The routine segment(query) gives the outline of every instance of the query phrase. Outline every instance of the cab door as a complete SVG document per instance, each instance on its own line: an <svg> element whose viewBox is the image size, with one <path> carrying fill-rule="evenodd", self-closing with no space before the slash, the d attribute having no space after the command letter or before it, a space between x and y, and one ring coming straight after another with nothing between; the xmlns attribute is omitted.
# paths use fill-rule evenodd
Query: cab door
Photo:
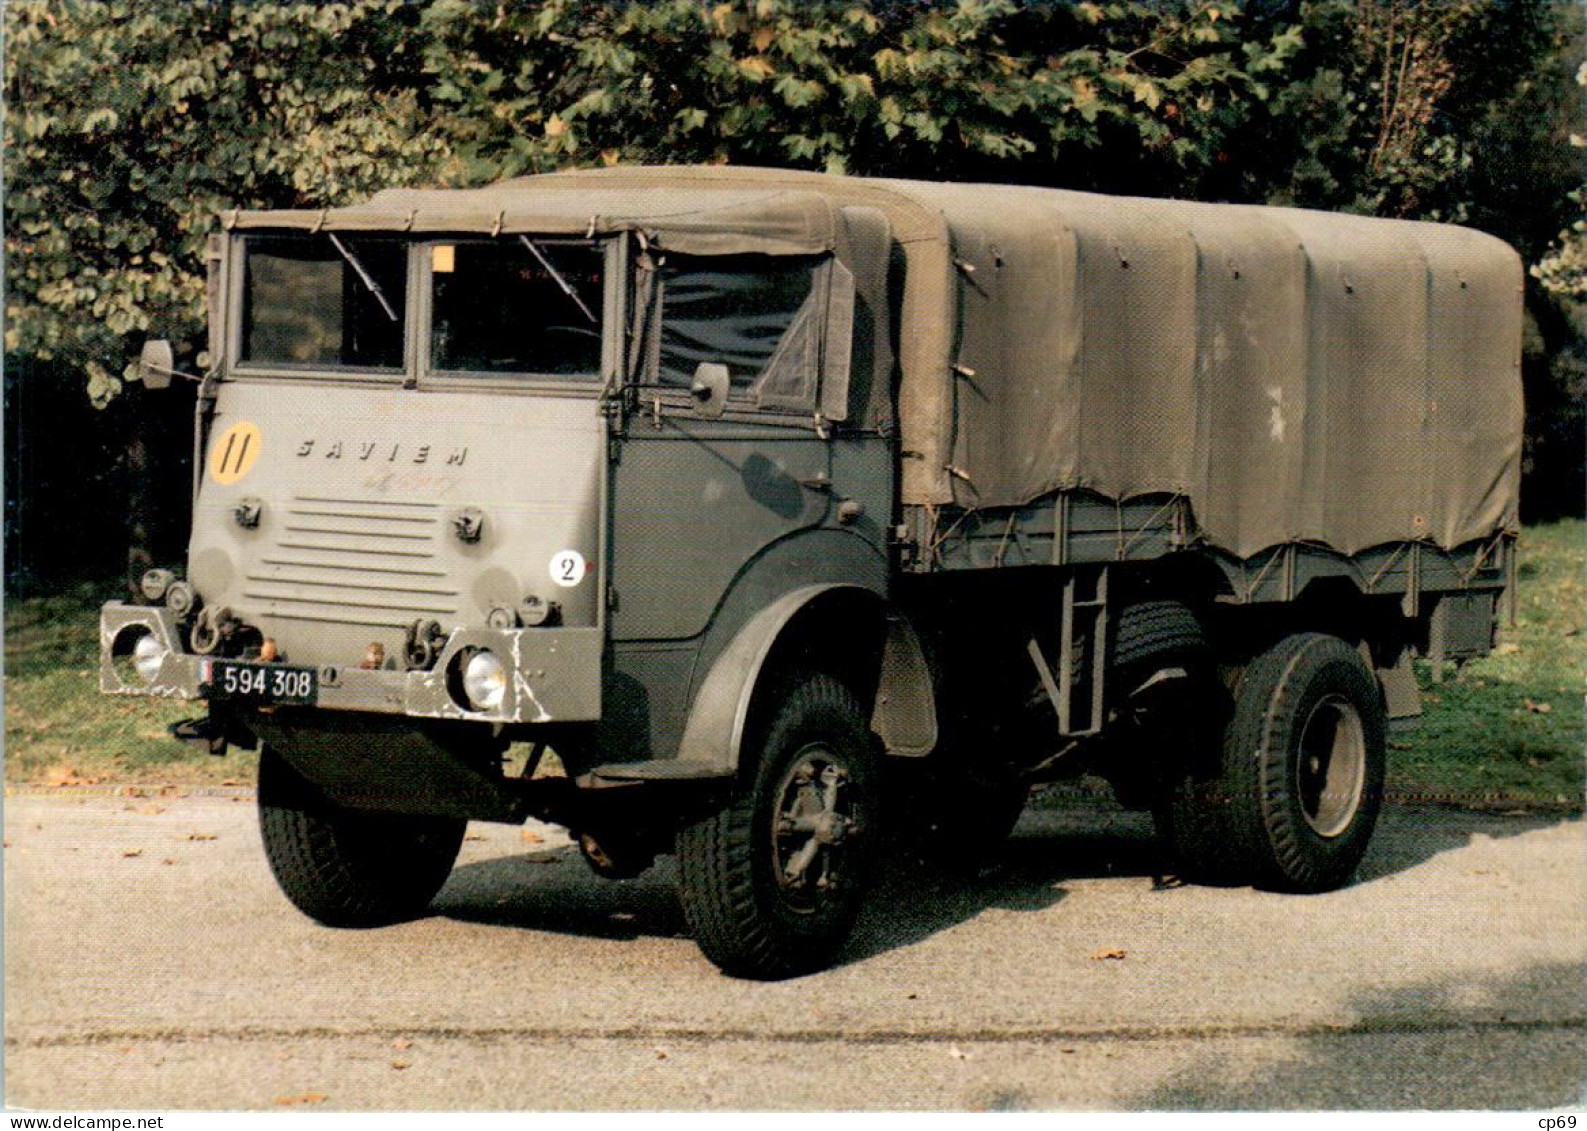
<svg viewBox="0 0 1587 1131"><path fill-rule="evenodd" d="M832 313L852 308L852 276L832 256L671 256L640 265L654 274L636 287L651 315L639 335L638 386L628 395L611 467L611 634L613 663L604 710L613 744L623 746L625 756L663 757L681 730L696 659L735 590L747 584L767 597L844 572L842 558L822 535L835 523L832 435L821 416L819 398L823 368L847 346L847 320ZM726 366L731 384L720 416L705 415L689 391L701 363Z"/></svg>

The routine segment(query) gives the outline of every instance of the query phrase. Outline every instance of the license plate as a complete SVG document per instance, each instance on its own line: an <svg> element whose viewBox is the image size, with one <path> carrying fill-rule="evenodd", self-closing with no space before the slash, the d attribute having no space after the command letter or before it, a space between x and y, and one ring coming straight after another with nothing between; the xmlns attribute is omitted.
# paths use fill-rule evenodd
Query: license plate
<svg viewBox="0 0 1587 1131"><path fill-rule="evenodd" d="M223 660L207 662L209 697L288 705L313 705L317 700L317 672L314 668Z"/></svg>

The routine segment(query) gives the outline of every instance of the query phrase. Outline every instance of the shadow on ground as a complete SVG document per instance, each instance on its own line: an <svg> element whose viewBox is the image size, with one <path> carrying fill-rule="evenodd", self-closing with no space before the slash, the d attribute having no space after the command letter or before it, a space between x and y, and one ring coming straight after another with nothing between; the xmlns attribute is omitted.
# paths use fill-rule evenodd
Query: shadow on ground
<svg viewBox="0 0 1587 1131"><path fill-rule="evenodd" d="M1070 881L1110 877L1162 878L1169 864L1149 818L1088 796L1039 799L1023 816L1014 837L973 866L968 845L957 862L926 865L912 854L892 853L839 964L845 965L921 941L972 919L988 909L1041 911L1060 903ZM593 876L574 847L483 860L458 867L432 906L436 913L459 921L609 939L688 936L688 930L674 892L675 867L666 857L640 878L612 882ZM1549 827L1571 818L1545 815L1500 815L1426 807L1388 806L1357 882L1366 883L1405 872L1443 853L1460 849L1477 837L1501 838Z"/></svg>
<svg viewBox="0 0 1587 1131"><path fill-rule="evenodd" d="M1319 1031L1292 1037L1282 1061L1250 1071L1243 1062L1240 1038L1210 1042L1208 1052L1129 1106L1139 1110L1306 1110L1375 1109L1475 1110L1514 1109L1537 1111L1580 1107L1587 1078L1587 1033L1580 1008L1572 1016L1558 1017L1560 1000L1587 1001L1587 969L1580 964L1535 965L1514 976L1464 982L1435 978L1351 1003L1360 1023L1347 1031Z"/></svg>

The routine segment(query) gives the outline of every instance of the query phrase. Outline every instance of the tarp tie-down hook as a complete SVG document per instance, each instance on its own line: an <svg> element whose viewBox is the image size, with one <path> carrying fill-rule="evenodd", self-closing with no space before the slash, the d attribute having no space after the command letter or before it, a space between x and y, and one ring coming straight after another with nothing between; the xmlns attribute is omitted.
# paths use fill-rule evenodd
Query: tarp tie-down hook
<svg viewBox="0 0 1587 1131"><path fill-rule="evenodd" d="M503 228L505 215L505 208L498 211L490 234L492 238L499 236Z"/></svg>
<svg viewBox="0 0 1587 1131"><path fill-rule="evenodd" d="M328 209L321 209L310 231L312 234L316 234L324 229L328 216Z"/></svg>
<svg viewBox="0 0 1587 1131"><path fill-rule="evenodd" d="M593 239L596 234L598 226L598 214L592 214L589 219L585 237L587 239Z"/></svg>

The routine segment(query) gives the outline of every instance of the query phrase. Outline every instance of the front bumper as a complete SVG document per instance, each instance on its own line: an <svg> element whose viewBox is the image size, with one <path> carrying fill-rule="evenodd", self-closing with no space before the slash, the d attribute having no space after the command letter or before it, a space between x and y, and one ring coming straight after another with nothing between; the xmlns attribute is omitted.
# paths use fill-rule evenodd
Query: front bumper
<svg viewBox="0 0 1587 1131"><path fill-rule="evenodd" d="M326 709L514 724L595 721L601 717L603 632L597 628L545 628L515 629L465 628L452 632L431 670L369 669L318 664L318 707ZM108 694L140 695L192 700L206 697L208 657L183 652L183 636L175 617L167 608L109 602L101 610L100 690ZM449 691L447 674L460 651L488 647L507 666L510 678L501 706L493 712L478 712L458 705ZM151 681L124 677L114 660L131 637L141 632L152 633L166 649L159 671Z"/></svg>

